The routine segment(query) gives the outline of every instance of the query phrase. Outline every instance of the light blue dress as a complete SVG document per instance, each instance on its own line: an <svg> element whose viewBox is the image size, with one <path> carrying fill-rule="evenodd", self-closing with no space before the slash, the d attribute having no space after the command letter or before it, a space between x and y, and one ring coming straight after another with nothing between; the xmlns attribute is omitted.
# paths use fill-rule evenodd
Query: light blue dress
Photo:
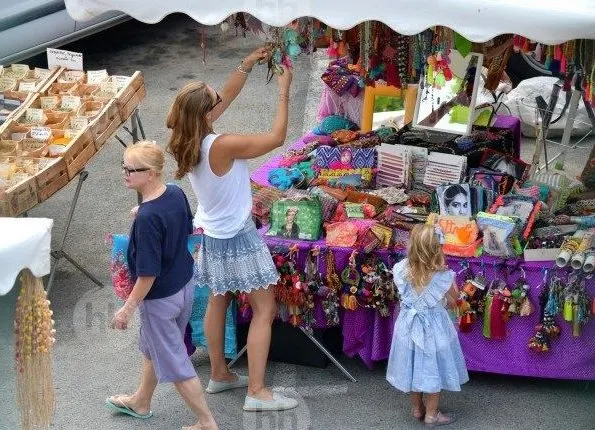
<svg viewBox="0 0 595 430"><path fill-rule="evenodd" d="M427 287L419 295L406 279L407 259L403 259L393 267L394 281L401 296L400 311L395 324L387 372L387 380L396 388L404 392L436 393L443 390L460 391L461 385L469 380L462 351L454 325L445 307L445 295L451 286L455 276L453 271L436 272Z"/></svg>

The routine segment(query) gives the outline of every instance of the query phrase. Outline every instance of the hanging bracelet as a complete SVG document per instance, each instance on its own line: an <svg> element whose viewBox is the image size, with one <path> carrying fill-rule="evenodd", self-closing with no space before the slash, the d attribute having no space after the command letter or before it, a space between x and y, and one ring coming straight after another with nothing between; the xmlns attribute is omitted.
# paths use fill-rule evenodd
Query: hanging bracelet
<svg viewBox="0 0 595 430"><path fill-rule="evenodd" d="M252 68L246 68L243 66L243 62L241 62L237 67L237 71L238 71L246 75L248 75L252 70Z"/></svg>

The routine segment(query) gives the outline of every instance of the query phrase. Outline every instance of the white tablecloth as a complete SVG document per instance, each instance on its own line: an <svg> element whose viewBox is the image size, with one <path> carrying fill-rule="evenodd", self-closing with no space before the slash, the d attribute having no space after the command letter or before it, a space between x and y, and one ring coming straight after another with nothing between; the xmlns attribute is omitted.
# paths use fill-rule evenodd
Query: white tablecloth
<svg viewBox="0 0 595 430"><path fill-rule="evenodd" d="M13 288L16 278L22 269L27 268L37 277L42 277L50 272L51 231L53 224L53 220L44 218L6 218L0 217L0 296L6 294Z"/></svg>

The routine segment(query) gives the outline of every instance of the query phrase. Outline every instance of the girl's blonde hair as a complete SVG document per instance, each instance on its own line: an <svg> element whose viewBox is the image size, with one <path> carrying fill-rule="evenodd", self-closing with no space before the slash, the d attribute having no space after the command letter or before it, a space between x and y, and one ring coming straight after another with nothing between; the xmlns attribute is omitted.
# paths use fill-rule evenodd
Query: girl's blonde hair
<svg viewBox="0 0 595 430"><path fill-rule="evenodd" d="M164 168L165 158L164 150L155 143L148 141L141 141L127 147L124 152L124 157L133 159L140 164L133 166L136 168L149 168L161 176Z"/></svg>
<svg viewBox="0 0 595 430"><path fill-rule="evenodd" d="M212 131L207 121L206 116L213 106L213 100L208 87L204 82L194 82L186 85L177 95L167 117L167 127L173 131L167 146L167 152L173 155L179 167L175 173L175 179L181 179L195 167L200 160L200 148L202 140Z"/></svg>
<svg viewBox="0 0 595 430"><path fill-rule="evenodd" d="M406 276L408 280L418 291L423 289L430 281L435 272L446 270L445 259L440 242L433 225L425 224L420 225L416 225L412 230L409 237L408 254L408 268Z"/></svg>

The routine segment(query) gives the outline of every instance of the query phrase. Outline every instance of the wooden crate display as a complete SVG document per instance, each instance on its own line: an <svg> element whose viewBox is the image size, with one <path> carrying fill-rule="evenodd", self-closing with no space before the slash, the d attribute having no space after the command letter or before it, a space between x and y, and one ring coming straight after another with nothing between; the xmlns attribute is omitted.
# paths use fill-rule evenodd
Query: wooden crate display
<svg viewBox="0 0 595 430"><path fill-rule="evenodd" d="M30 177L11 187L5 190L0 190L0 216L5 217L16 217L26 212L34 207L39 203L36 184L35 177Z"/></svg>
<svg viewBox="0 0 595 430"><path fill-rule="evenodd" d="M37 187L38 197L40 203L46 200L55 193L68 184L69 181L67 165L63 158L56 158L50 162L47 166L38 172L35 177Z"/></svg>
<svg viewBox="0 0 595 430"><path fill-rule="evenodd" d="M104 107L94 120L90 123L88 129L92 136L96 150L99 150L118 129L122 123L115 100L110 100Z"/></svg>
<svg viewBox="0 0 595 430"><path fill-rule="evenodd" d="M115 98L122 124L129 118L140 103L146 96L146 89L143 75L140 71L136 71L132 76L128 84L119 91Z"/></svg>
<svg viewBox="0 0 595 430"><path fill-rule="evenodd" d="M74 136L72 140L68 145L63 153L62 157L66 164L68 180L71 180L84 168L87 163L97 151L96 150L91 132L87 129Z"/></svg>

